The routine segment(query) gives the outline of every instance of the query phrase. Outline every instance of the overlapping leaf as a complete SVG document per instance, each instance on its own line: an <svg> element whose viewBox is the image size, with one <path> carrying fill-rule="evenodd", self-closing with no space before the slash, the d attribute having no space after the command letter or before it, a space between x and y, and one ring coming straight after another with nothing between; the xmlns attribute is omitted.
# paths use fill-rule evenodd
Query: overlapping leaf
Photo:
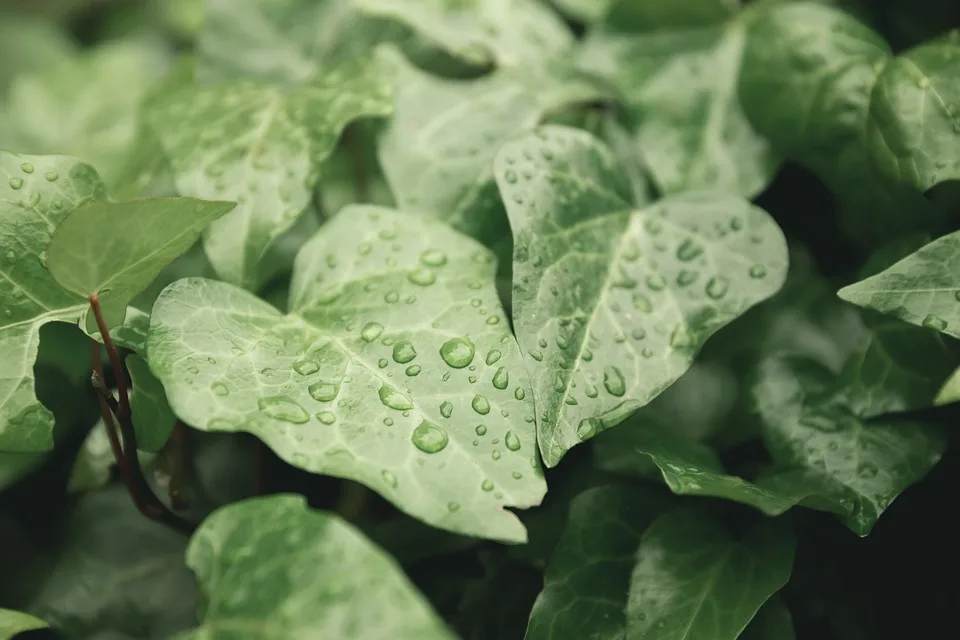
<svg viewBox="0 0 960 640"><path fill-rule="evenodd" d="M162 385L152 374L146 361L138 355L130 355L125 361L132 385L130 400L132 418L136 432L138 449L150 452L159 451L168 440L176 422L176 418L169 405Z"/></svg>
<svg viewBox="0 0 960 640"><path fill-rule="evenodd" d="M706 26L698 19L691 25L639 34L618 33L609 28L591 33L578 56L582 68L609 80L621 91L635 125L634 139L647 168L661 192L669 194L695 189L714 188L750 198L763 190L772 179L780 163L767 141L756 132L740 107L737 90L747 33L744 19L735 19ZM612 25L619 25L622 21L611 17Z"/></svg>
<svg viewBox="0 0 960 640"><path fill-rule="evenodd" d="M558 63L533 69L514 69L502 70L476 80L462 81L445 80L418 70L394 52L384 50L384 63L391 67L395 85L395 112L380 139L378 156L400 209L428 213L489 244L505 232L506 222L493 174L492 163L497 150L508 137L536 126L546 114L565 105L602 98L604 94L597 85Z"/></svg>
<svg viewBox="0 0 960 640"><path fill-rule="evenodd" d="M194 571L207 600L200 627L177 637L199 639L227 633L239 639L282 638L422 638L426 640L453 639L451 632L406 577L396 562L337 516L307 509L306 500L299 496L285 495L238 502L213 513L191 539L186 561ZM256 583L232 579L232 576L256 576ZM363 606L365 602L376 602L376 607Z"/></svg>
<svg viewBox="0 0 960 640"><path fill-rule="evenodd" d="M299 468L354 479L366 484L405 511L436 526L463 533L509 540L524 540L523 526L503 506L527 507L539 502L545 490L535 451L533 394L517 347L495 293L493 257L479 245L435 221L380 208L355 206L345 209L308 241L297 256L290 298L290 313L286 315L238 287L201 279L183 279L166 288L153 308L148 346L149 366L163 383L175 413L188 424L209 431L249 431L264 440L279 456Z"/></svg>
<svg viewBox="0 0 960 640"><path fill-rule="evenodd" d="M659 394L688 368L694 356L711 334L778 290L787 274L787 252L782 233L764 212L735 197L715 192L696 192L670 198L637 211L629 204L630 188L608 149L584 132L560 127L547 127L507 143L495 161L496 179L507 208L515 241L513 308L515 330L532 376L538 407L539 446L547 465L554 466L569 448L593 436L600 429L613 426Z"/></svg>
<svg viewBox="0 0 960 640"><path fill-rule="evenodd" d="M46 628L48 625L43 621L24 613L7 609L0 609L0 640L11 640L20 633L28 631Z"/></svg>

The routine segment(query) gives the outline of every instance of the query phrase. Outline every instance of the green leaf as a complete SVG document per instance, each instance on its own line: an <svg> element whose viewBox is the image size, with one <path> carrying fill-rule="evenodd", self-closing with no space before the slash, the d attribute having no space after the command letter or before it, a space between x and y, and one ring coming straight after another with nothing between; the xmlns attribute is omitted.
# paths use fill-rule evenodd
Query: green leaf
<svg viewBox="0 0 960 640"><path fill-rule="evenodd" d="M209 200L231 200L239 203L236 209L213 223L204 234L204 249L221 279L255 290L275 273L278 265L270 263L268 251L280 235L291 226L309 205L322 164L332 151L343 128L353 119L389 115L391 108L389 85L376 63L364 57L311 78L301 85L287 89L248 81L208 85L184 85L153 100L146 108L146 121L159 140L172 165L179 193Z"/></svg>
<svg viewBox="0 0 960 640"><path fill-rule="evenodd" d="M165 638L194 624L196 619L196 590L192 576L182 562L186 541L181 535L144 517L136 510L123 486L84 495L63 529L63 546L53 557L53 566L40 591L26 610L43 619L67 637Z"/></svg>
<svg viewBox="0 0 960 640"><path fill-rule="evenodd" d="M934 400L934 404L939 406L956 402L960 402L960 367L958 367L951 375L943 385Z"/></svg>
<svg viewBox="0 0 960 640"><path fill-rule="evenodd" d="M148 41L129 40L105 44L78 57L66 58L60 63L33 75L21 75L14 79L5 104L0 101L0 120L7 120L0 127L0 147L36 154L62 153L76 156L93 165L109 186L115 184L125 169L125 157L136 138L136 115L140 102L150 85L159 78L166 65L166 53Z"/></svg>
<svg viewBox="0 0 960 640"><path fill-rule="evenodd" d="M0 67L0 95L5 94L11 81L19 76L42 71L55 66L74 53L74 45L65 33L50 21L22 15L5 13L0 21L0 59L3 63Z"/></svg>
<svg viewBox="0 0 960 640"><path fill-rule="evenodd" d="M35 392L34 364L37 356L40 327L51 321L76 322L86 307L86 301L60 288L43 265L41 257L57 224L74 208L92 199L106 198L103 185L93 168L69 157L18 155L0 151L0 295L0 351L3 355L4 369L0 392L0 450L16 452L42 451L52 448L53 414L38 402Z"/></svg>
<svg viewBox="0 0 960 640"><path fill-rule="evenodd" d="M23 453L0 453L0 490L14 485L23 477L39 466L46 458L45 454Z"/></svg>
<svg viewBox="0 0 960 640"><path fill-rule="evenodd" d="M718 26L657 31L646 34L619 34L608 31L595 32L588 37L578 58L581 68L608 80L619 89L635 123L634 142L659 190L666 194L709 188L749 197L756 195L770 183L779 166L779 161L766 140L755 131L740 107L737 90L746 36L744 20L734 19Z"/></svg>
<svg viewBox="0 0 960 640"><path fill-rule="evenodd" d="M488 244L506 232L507 223L492 171L493 157L505 140L536 125L550 112L569 104L601 98L604 94L595 84L557 63L547 67L502 70L475 80L447 80L422 72L393 51L384 51L384 64L391 66L395 87L395 112L380 139L379 157L389 184L402 210L427 213Z"/></svg>
<svg viewBox="0 0 960 640"><path fill-rule="evenodd" d="M796 640L796 636L791 613L779 597L774 596L765 603L740 637L743 640Z"/></svg>
<svg viewBox="0 0 960 640"><path fill-rule="evenodd" d="M604 22L604 28L626 32L678 29L716 25L732 17L740 8L741 0L646 0L642 2L631 0L614 0Z"/></svg>
<svg viewBox="0 0 960 640"><path fill-rule="evenodd" d="M960 41L955 36L914 48L896 57L887 64L878 78L872 94L866 129L867 142L874 160L885 175L923 193L941 182L960 179L960 86Z"/></svg>
<svg viewBox="0 0 960 640"><path fill-rule="evenodd" d="M399 21L414 29L452 54L473 64L522 67L563 56L574 44L573 35L558 16L540 2L530 0L355 0L356 5L363 13Z"/></svg>
<svg viewBox="0 0 960 640"><path fill-rule="evenodd" d="M638 211L628 201L630 190L610 151L585 132L558 127L545 127L505 144L496 158L495 171L515 238L513 308L515 330L532 376L539 411L538 432L540 449L547 466L555 466L567 450L594 435L599 429L611 427L654 398L685 372L702 345L714 332L780 288L787 272L787 251L782 233L764 212L735 197L713 192L690 193L666 199Z"/></svg>
<svg viewBox="0 0 960 640"><path fill-rule="evenodd" d="M908 407L923 386L929 399L938 387L929 380L913 381L906 390L900 387L911 377L919 377L918 373L900 369L882 340L893 341L881 334L872 340L862 354L854 357L839 378L820 365L797 357L786 356L772 357L761 363L752 391L755 407L764 424L763 439L778 468L803 471L805 483L820 483L822 504L812 506L840 512L846 525L858 535L867 535L881 514L898 494L924 477L940 458L945 448L945 438L938 430L909 421L865 420L867 414ZM911 356L934 370L941 369L941 363L926 362L924 350L920 349Z"/></svg>
<svg viewBox="0 0 960 640"><path fill-rule="evenodd" d="M132 417L137 438L137 449L150 452L157 452L165 445L175 425L176 417L169 405L162 385L152 374L146 361L138 355L130 355L125 361L132 383L130 402Z"/></svg>
<svg viewBox="0 0 960 640"><path fill-rule="evenodd" d="M543 640L567 638L591 638L597 640L623 639L625 634L627 593L636 550L643 532L667 505L662 496L634 488L606 486L586 490L571 501L569 519L544 575L544 587L532 609L525 640Z"/></svg>
<svg viewBox="0 0 960 640"><path fill-rule="evenodd" d="M33 630L46 628L49 626L45 622L27 614L7 609L0 609L0 640L10 640L20 633Z"/></svg>
<svg viewBox="0 0 960 640"><path fill-rule="evenodd" d="M118 202L89 202L74 209L60 222L47 248L46 265L54 279L66 290L84 297L98 294L108 327L121 324L128 304L155 279L162 269L194 244L205 227L236 205L229 202L209 202L188 198L165 198ZM92 331L95 324L92 314L87 314L87 328Z"/></svg>
<svg viewBox="0 0 960 640"><path fill-rule="evenodd" d="M679 509L659 517L644 533L637 550L626 609L627 622L626 637L659 640L678 638L709 638L713 640L733 640L738 637L766 600L787 583L792 569L795 545L793 536L772 520L762 521L739 539L734 538L718 523L701 513L688 509Z"/></svg>
<svg viewBox="0 0 960 640"><path fill-rule="evenodd" d="M838 293L839 297L851 303L897 317L913 324L933 329L960 339L960 231L939 238L899 261L880 273L842 289Z"/></svg>
<svg viewBox="0 0 960 640"><path fill-rule="evenodd" d="M616 0L553 0L552 4L558 7L559 10L572 18L588 24L601 20L612 5L615 4Z"/></svg>
<svg viewBox="0 0 960 640"><path fill-rule="evenodd" d="M86 437L73 463L67 485L68 493L82 493L101 488L108 483L115 459L103 421L99 420Z"/></svg>
<svg viewBox="0 0 960 640"><path fill-rule="evenodd" d="M493 282L496 266L489 251L436 221L370 206L353 206L331 220L301 250L295 263L288 315L234 286L202 279L183 279L164 290L153 309L148 347L150 368L163 383L173 410L185 423L207 431L245 431L255 434L286 461L305 470L358 480L405 511L435 526L465 534L518 541L526 537L521 523L504 506L526 507L538 504L546 490L535 452L534 402L524 365L496 295Z"/></svg>
<svg viewBox="0 0 960 640"><path fill-rule="evenodd" d="M243 501L218 510L206 520L190 541L186 562L194 570L206 598L201 627L178 638L207 638L227 634L237 638L341 638L346 640L376 637L443 639L454 637L394 561L338 516L308 509L304 498L291 494ZM256 585L235 581L231 576L257 576ZM376 611L369 609L376 602Z"/></svg>

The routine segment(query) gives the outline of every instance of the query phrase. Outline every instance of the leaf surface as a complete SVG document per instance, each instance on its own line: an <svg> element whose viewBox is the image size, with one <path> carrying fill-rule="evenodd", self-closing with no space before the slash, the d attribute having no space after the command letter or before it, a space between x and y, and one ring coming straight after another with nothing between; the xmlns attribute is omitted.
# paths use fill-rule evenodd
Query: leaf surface
<svg viewBox="0 0 960 640"><path fill-rule="evenodd" d="M958 367L951 375L943 385L936 397L934 401L934 405L943 405L956 402L960 402L960 367Z"/></svg>
<svg viewBox="0 0 960 640"><path fill-rule="evenodd" d="M66 290L83 297L98 294L108 328L122 323L128 304L157 277L161 270L194 244L204 228L217 218L234 208L235 204L227 202L210 202L188 198L159 198L122 202L92 201L75 208L58 225L47 248L46 265L54 279ZM89 313L87 328L92 331L96 323Z"/></svg>
<svg viewBox="0 0 960 640"><path fill-rule="evenodd" d="M760 610L741 636L741 640L796 640L792 616L789 609L783 603L780 597L774 596L767 601Z"/></svg>
<svg viewBox="0 0 960 640"><path fill-rule="evenodd" d="M0 151L0 301L0 350L5 369L0 386L0 450L19 452L40 451L52 448L53 415L36 398L34 368L42 325L52 321L75 322L86 308L85 300L64 290L53 280L43 263L42 256L57 224L74 208L92 199L104 199L106 195L103 185L93 168L74 159L62 156L39 156L19 155Z"/></svg>
<svg viewBox="0 0 960 640"><path fill-rule="evenodd" d="M0 609L0 640L11 640L17 635L23 632L40 629L48 627L47 623L30 615L20 612L7 609Z"/></svg>
<svg viewBox="0 0 960 640"><path fill-rule="evenodd" d="M174 412L189 425L208 431L247 431L260 437L283 459L305 470L354 479L378 492L407 513L450 531L507 540L524 540L524 527L503 506L527 507L539 503L546 488L536 458L533 395L522 360L492 285L496 266L489 251L433 220L369 206L352 206L331 220L302 248L295 262L288 315L234 286L202 279L183 279L171 285L159 297L152 313L148 350L150 367L163 383Z"/></svg>
<svg viewBox="0 0 960 640"><path fill-rule="evenodd" d="M533 69L507 69L473 80L446 80L420 71L396 53L384 51L384 63L392 68L395 87L395 111L379 141L378 154L386 176L400 209L430 214L460 230L489 244L505 232L506 222L493 174L492 164L497 151L510 136L534 127L551 111L573 103L601 98L604 94L597 85L558 63Z"/></svg>
<svg viewBox="0 0 960 640"><path fill-rule="evenodd" d="M585 132L559 127L543 127L535 133L514 139L501 149L495 162L496 179L506 205L514 238L514 268L513 311L515 330L531 374L538 405L539 448L547 465L552 467L573 446L614 425L654 398L686 371L704 342L717 330L780 288L787 272L787 250L782 234L767 214L738 198L714 192L687 193L635 211L629 202L630 188L609 150Z"/></svg>
<svg viewBox="0 0 960 640"><path fill-rule="evenodd" d="M140 356L135 354L127 357L125 361L130 376L132 387L130 398L131 413L137 439L137 448L142 451L157 452L165 445L175 425L176 417L169 405L162 384L151 374L148 363Z"/></svg>
<svg viewBox="0 0 960 640"><path fill-rule="evenodd" d="M565 638L591 638L595 640L623 640L627 618L624 612L635 552L643 532L666 506L663 497L640 492L633 488L607 486L585 490L571 502L568 522L546 570L543 589L533 607L524 640L551 640Z"/></svg>
<svg viewBox="0 0 960 640"><path fill-rule="evenodd" d="M653 640L708 638L712 640L735 640L768 598L786 584L792 571L795 543L793 536L774 520L763 521L737 541L717 522L699 512L688 509L679 509L659 517L644 533L637 550L626 608L627 623L626 637Z"/></svg>
<svg viewBox="0 0 960 640"><path fill-rule="evenodd" d="M960 230L936 239L878 274L843 288L837 293L841 298L851 303L897 317L913 324L933 329L960 339Z"/></svg>
<svg viewBox="0 0 960 640"><path fill-rule="evenodd" d="M450 639L454 637L407 578L395 561L336 515L308 509L304 498L290 494L242 501L215 511L192 537L186 559L193 570L207 599L200 628L177 637L184 638L207 638L227 634L236 638L341 638L345 640L377 637ZM256 585L234 580L232 576L257 576ZM376 607L365 606L375 601Z"/></svg>

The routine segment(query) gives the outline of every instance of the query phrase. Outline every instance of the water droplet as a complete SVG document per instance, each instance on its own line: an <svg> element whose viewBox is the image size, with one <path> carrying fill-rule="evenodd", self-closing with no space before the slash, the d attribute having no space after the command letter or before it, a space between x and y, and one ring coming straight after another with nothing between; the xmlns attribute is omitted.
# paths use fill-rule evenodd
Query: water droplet
<svg viewBox="0 0 960 640"><path fill-rule="evenodd" d="M399 295L396 291L392 291L385 294L384 300L389 303L396 303L399 299Z"/></svg>
<svg viewBox="0 0 960 640"><path fill-rule="evenodd" d="M447 505L448 511L452 513L456 512L460 509L460 505L458 503L454 502L449 502Z"/></svg>
<svg viewBox="0 0 960 640"><path fill-rule="evenodd" d="M636 328L632 331L631 335L634 340L642 340L646 338L647 332L642 328Z"/></svg>
<svg viewBox="0 0 960 640"><path fill-rule="evenodd" d="M959 302L960 302L960 290L957 290L954 295L956 300Z"/></svg>
<svg viewBox="0 0 960 640"><path fill-rule="evenodd" d="M52 170L44 173L44 178L48 181L53 182L57 180L59 176L57 172Z"/></svg>
<svg viewBox="0 0 960 640"><path fill-rule="evenodd" d="M518 451L521 447L521 443L518 436L512 431L507 431L505 437L504 442L507 448L512 451Z"/></svg>
<svg viewBox="0 0 960 640"><path fill-rule="evenodd" d="M388 470L384 470L381 472L381 476L385 484L392 488L396 487L398 482L396 475L392 472Z"/></svg>
<svg viewBox="0 0 960 640"><path fill-rule="evenodd" d="M656 235L660 233L662 229L661 223L655 219L651 218L647 218L644 222L644 228L647 233L651 235Z"/></svg>
<svg viewBox="0 0 960 640"><path fill-rule="evenodd" d="M25 162L20 165L21 170L25 173L28 174L32 174L34 171L34 166L29 163Z"/></svg>
<svg viewBox="0 0 960 640"><path fill-rule="evenodd" d="M322 381L312 384L308 388L308 392L313 399L319 402L329 402L335 399L339 392L340 386L339 382Z"/></svg>
<svg viewBox="0 0 960 640"><path fill-rule="evenodd" d="M487 415L490 410L490 404L486 397L479 395L475 395L471 403L472 408L480 415Z"/></svg>
<svg viewBox="0 0 960 640"><path fill-rule="evenodd" d="M507 371L504 367L500 367L493 376L492 383L494 387L500 390L506 389L509 383L509 376Z"/></svg>
<svg viewBox="0 0 960 640"><path fill-rule="evenodd" d="M582 441L593 437L598 431L601 424L599 420L600 419L593 418L582 420L579 424L577 430L577 435Z"/></svg>
<svg viewBox="0 0 960 640"><path fill-rule="evenodd" d="M290 399L282 396L272 396L258 398L258 407L266 416L283 421L298 424L302 424L309 421L309 415L305 409L297 403Z"/></svg>
<svg viewBox="0 0 960 640"><path fill-rule="evenodd" d="M369 343L375 341L382 333L384 329L383 325L376 322L367 322L361 330L361 336L363 340Z"/></svg>
<svg viewBox="0 0 960 640"><path fill-rule="evenodd" d="M626 390L624 377L617 367L611 366L604 369L604 377L603 384L608 393L617 397L622 397Z"/></svg>
<svg viewBox="0 0 960 640"><path fill-rule="evenodd" d="M409 410L413 408L411 400L397 389L385 384L383 384L378 391L379 398L383 405L395 410L402 411Z"/></svg>
<svg viewBox="0 0 960 640"><path fill-rule="evenodd" d="M712 299L718 300L724 297L728 290L729 284L727 279L722 276L716 276L709 279L706 286L706 295Z"/></svg>
<svg viewBox="0 0 960 640"><path fill-rule="evenodd" d="M645 294L638 293L633 296L633 304L636 309L646 313L651 313L653 310L653 305L650 299Z"/></svg>
<svg viewBox="0 0 960 640"><path fill-rule="evenodd" d="M679 245L676 254L678 259L684 262L692 261L703 253L703 248L698 245L691 239L687 238Z"/></svg>
<svg viewBox="0 0 960 640"><path fill-rule="evenodd" d="M411 342L404 340L395 344L392 351L392 356L394 361L399 364L406 364L416 358L417 353Z"/></svg>
<svg viewBox="0 0 960 640"><path fill-rule="evenodd" d="M922 321L922 326L943 332L948 326L947 321L940 317L932 314L925 317Z"/></svg>
<svg viewBox="0 0 960 640"><path fill-rule="evenodd" d="M438 426L425 420L412 432L411 440L417 448L425 453L437 453L447 446L449 439L445 430Z"/></svg>
<svg viewBox="0 0 960 640"><path fill-rule="evenodd" d="M534 350L529 352L530 357L536 361L540 363L543 359L543 355L541 352L537 351Z"/></svg>
<svg viewBox="0 0 960 640"><path fill-rule="evenodd" d="M319 371L319 365L315 362L311 360L302 360L294 363L293 368L295 372L301 375L310 375Z"/></svg>
<svg viewBox="0 0 960 640"><path fill-rule="evenodd" d="M394 425L394 421L393 419L389 417L385 417L382 421L384 425L389 427Z"/></svg>
<svg viewBox="0 0 960 640"><path fill-rule="evenodd" d="M517 387L515 391L514 395L517 400L524 400L525 396L525 392L523 388L519 387Z"/></svg>
<svg viewBox="0 0 960 640"><path fill-rule="evenodd" d="M436 276L434 272L427 268L418 268L408 273L408 279L410 282L419 286L428 286L434 284L436 281Z"/></svg>
<svg viewBox="0 0 960 640"><path fill-rule="evenodd" d="M496 461L500 459L501 457L501 452L498 450L493 450L491 454L492 459Z"/></svg>
<svg viewBox="0 0 960 640"><path fill-rule="evenodd" d="M440 354L445 363L449 366L455 368L466 368L472 361L475 354L475 348L473 343L467 338L453 338L444 343L440 349Z"/></svg>
<svg viewBox="0 0 960 640"><path fill-rule="evenodd" d="M929 87L930 81L928 77L922 77L917 80L916 84L919 89L925 89Z"/></svg>
<svg viewBox="0 0 960 640"><path fill-rule="evenodd" d="M334 413L330 411L323 411L316 414L317 419L322 423L326 425L331 425L336 421L336 417Z"/></svg>
<svg viewBox="0 0 960 640"><path fill-rule="evenodd" d="M662 275L658 273L649 275L646 279L647 286L654 291L659 291L663 290L666 286L666 280Z"/></svg>
<svg viewBox="0 0 960 640"><path fill-rule="evenodd" d="M504 178L509 184L514 184L518 181L518 177L516 171L512 169L507 169L504 173Z"/></svg>
<svg viewBox="0 0 960 640"><path fill-rule="evenodd" d="M378 361L378 367L382 369L387 367L389 363L387 359L381 357Z"/></svg>
<svg viewBox="0 0 960 640"><path fill-rule="evenodd" d="M499 323L501 319L497 316L492 316L488 318L487 317L486 324L489 325L495 325Z"/></svg>
<svg viewBox="0 0 960 640"><path fill-rule="evenodd" d="M763 278L767 275L767 271L766 267L760 264L755 264L750 267L748 272L750 277L755 279L759 279Z"/></svg>
<svg viewBox="0 0 960 640"><path fill-rule="evenodd" d="M230 393L228 388L225 384L218 382L211 384L211 389L215 395L220 396L226 396Z"/></svg>
<svg viewBox="0 0 960 640"><path fill-rule="evenodd" d="M18 190L22 188L23 184L23 179L19 178L10 178L8 182L10 188L14 190Z"/></svg>
<svg viewBox="0 0 960 640"><path fill-rule="evenodd" d="M316 300L317 304L323 305L327 305L338 299L342 293L342 288L338 286L323 290L317 294Z"/></svg>
<svg viewBox="0 0 960 640"><path fill-rule="evenodd" d="M482 482L481 487L482 491L486 492L490 492L494 489L494 485L492 481L488 479L486 479Z"/></svg>
<svg viewBox="0 0 960 640"><path fill-rule="evenodd" d="M651 358L654 354L653 350L650 348L645 348L641 353L642 356L647 359Z"/></svg>
<svg viewBox="0 0 960 640"><path fill-rule="evenodd" d="M857 472L860 477L866 479L871 479L876 477L879 471L879 469L874 465L870 463L861 463L858 468Z"/></svg>
<svg viewBox="0 0 960 640"><path fill-rule="evenodd" d="M439 410L442 416L448 419L451 417L453 410L453 405L449 401L445 401L440 404Z"/></svg>
<svg viewBox="0 0 960 640"><path fill-rule="evenodd" d="M421 370L422 370L420 365L411 365L405 369L405 374L410 377L414 377L420 374Z"/></svg>
<svg viewBox="0 0 960 640"><path fill-rule="evenodd" d="M678 285L683 287L688 286L694 282L695 282L698 277L698 273L696 271L686 270L681 270L678 275L676 281Z"/></svg>

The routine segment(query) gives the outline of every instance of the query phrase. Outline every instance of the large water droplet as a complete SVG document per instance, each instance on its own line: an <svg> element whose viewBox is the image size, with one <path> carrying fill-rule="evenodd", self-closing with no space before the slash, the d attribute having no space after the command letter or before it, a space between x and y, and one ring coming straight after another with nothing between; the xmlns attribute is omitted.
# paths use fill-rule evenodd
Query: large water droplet
<svg viewBox="0 0 960 640"><path fill-rule="evenodd" d="M617 367L611 366L604 369L604 379L603 384L608 393L617 397L622 397L626 392L625 381L622 373Z"/></svg>
<svg viewBox="0 0 960 640"><path fill-rule="evenodd" d="M384 329L383 325L376 322L367 322L361 330L361 336L364 341L369 342L375 341L382 333Z"/></svg>
<svg viewBox="0 0 960 640"><path fill-rule="evenodd" d="M19 178L10 178L8 182L11 189L16 190L21 189L24 183L23 179Z"/></svg>
<svg viewBox="0 0 960 640"><path fill-rule="evenodd" d="M319 402L329 402L335 399L339 392L340 386L340 382L326 381L321 381L311 384L308 388L308 392L313 399Z"/></svg>
<svg viewBox="0 0 960 640"><path fill-rule="evenodd" d="M518 451L521 447L521 443L518 436L512 431L507 431L505 437L504 442L507 448L512 451Z"/></svg>
<svg viewBox="0 0 960 640"><path fill-rule="evenodd" d="M433 250L426 250L421 254L420 259L421 263L427 266L437 267L445 265L448 259L444 252Z"/></svg>
<svg viewBox="0 0 960 640"><path fill-rule="evenodd" d="M948 322L942 318L936 315L930 314L925 317L922 321L922 326L943 332L948 326Z"/></svg>
<svg viewBox="0 0 960 640"><path fill-rule="evenodd" d="M395 362L399 364L406 364L416 358L417 353L413 345L408 341L404 340L395 344L392 351L392 356Z"/></svg>
<svg viewBox="0 0 960 640"><path fill-rule="evenodd" d="M412 365L406 368L405 373L407 376L414 377L418 375L422 370L420 365Z"/></svg>
<svg viewBox="0 0 960 640"><path fill-rule="evenodd" d="M302 360L294 363L293 368L295 372L301 375L310 375L319 371L319 365L315 362L311 360Z"/></svg>
<svg viewBox="0 0 960 640"><path fill-rule="evenodd" d="M703 253L703 248L696 244L692 239L688 238L683 241L678 247L676 254L678 259L684 262L692 261Z"/></svg>
<svg viewBox="0 0 960 640"><path fill-rule="evenodd" d="M56 171L51 170L44 173L44 178L48 181L53 182L58 179L59 175Z"/></svg>
<svg viewBox="0 0 960 640"><path fill-rule="evenodd" d="M466 368L472 361L475 354L475 346L468 338L453 338L444 343L440 349L440 354L445 363L449 366L455 368Z"/></svg>
<svg viewBox="0 0 960 640"><path fill-rule="evenodd" d="M413 405L410 399L395 388L385 384L383 384L378 391L379 398L383 405L395 410L402 411L413 409Z"/></svg>
<svg viewBox="0 0 960 640"><path fill-rule="evenodd" d="M488 414L490 410L490 404L486 397L479 395L475 395L471 403L472 408L479 414L484 415Z"/></svg>
<svg viewBox="0 0 960 640"><path fill-rule="evenodd" d="M517 400L523 400L525 397L525 392L523 388L519 387L517 387L515 391L514 395Z"/></svg>
<svg viewBox="0 0 960 640"><path fill-rule="evenodd" d="M408 273L408 279L410 282L419 286L428 286L434 284L436 281L436 274L431 270L427 268L418 268Z"/></svg>
<svg viewBox="0 0 960 640"><path fill-rule="evenodd" d="M411 440L418 449L426 453L437 453L447 446L449 439L446 431L437 425L425 420L412 432Z"/></svg>
<svg viewBox="0 0 960 640"><path fill-rule="evenodd" d="M283 421L298 424L302 424L309 421L309 415L305 409L297 403L290 399L282 396L272 396L258 398L258 407L266 416Z"/></svg>
<svg viewBox="0 0 960 640"><path fill-rule="evenodd" d="M27 162L25 162L20 165L22 171L27 174L32 174L34 171L34 166Z"/></svg>
<svg viewBox="0 0 960 640"><path fill-rule="evenodd" d="M509 376L506 368L500 367L493 376L492 383L494 387L500 390L506 389L509 383Z"/></svg>

